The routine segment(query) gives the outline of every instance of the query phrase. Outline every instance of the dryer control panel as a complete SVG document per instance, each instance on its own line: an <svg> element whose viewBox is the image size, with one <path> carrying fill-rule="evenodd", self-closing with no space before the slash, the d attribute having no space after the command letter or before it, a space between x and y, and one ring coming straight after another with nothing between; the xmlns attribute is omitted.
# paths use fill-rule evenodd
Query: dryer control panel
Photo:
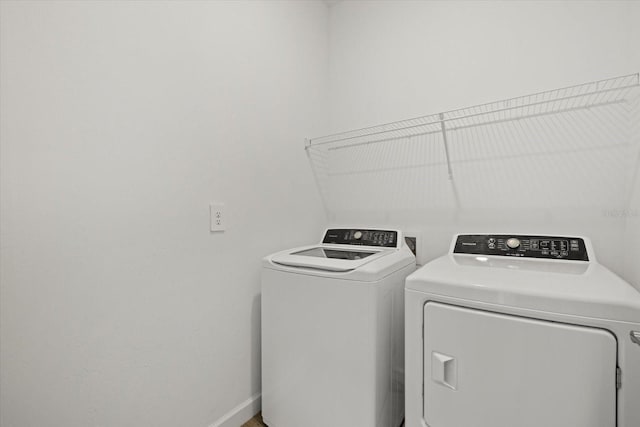
<svg viewBox="0 0 640 427"><path fill-rule="evenodd" d="M364 246L397 247L398 241L398 231L382 230L358 229L328 229L321 243L330 244L362 245Z"/></svg>
<svg viewBox="0 0 640 427"><path fill-rule="evenodd" d="M458 235L453 253L484 255L538 258L556 260L587 261L589 260L585 243L583 239L575 237L541 236L528 235Z"/></svg>

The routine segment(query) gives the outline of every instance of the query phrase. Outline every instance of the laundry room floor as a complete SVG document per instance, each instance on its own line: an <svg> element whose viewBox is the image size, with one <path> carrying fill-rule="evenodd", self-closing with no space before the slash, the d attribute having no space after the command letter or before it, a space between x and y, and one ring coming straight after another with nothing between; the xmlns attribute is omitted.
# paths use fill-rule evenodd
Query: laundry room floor
<svg viewBox="0 0 640 427"><path fill-rule="evenodd" d="M258 413L258 414L241 426L242 427L266 427L266 426L263 422L261 415L261 413Z"/></svg>

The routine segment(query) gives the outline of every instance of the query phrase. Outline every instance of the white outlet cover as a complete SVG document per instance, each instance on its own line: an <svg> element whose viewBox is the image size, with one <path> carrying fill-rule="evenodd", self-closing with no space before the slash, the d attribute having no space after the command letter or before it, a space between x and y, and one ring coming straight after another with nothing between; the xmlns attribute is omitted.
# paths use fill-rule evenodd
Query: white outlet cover
<svg viewBox="0 0 640 427"><path fill-rule="evenodd" d="M225 231L226 227L226 219L224 207L226 206L222 203L210 203L210 231L215 232L221 231Z"/></svg>

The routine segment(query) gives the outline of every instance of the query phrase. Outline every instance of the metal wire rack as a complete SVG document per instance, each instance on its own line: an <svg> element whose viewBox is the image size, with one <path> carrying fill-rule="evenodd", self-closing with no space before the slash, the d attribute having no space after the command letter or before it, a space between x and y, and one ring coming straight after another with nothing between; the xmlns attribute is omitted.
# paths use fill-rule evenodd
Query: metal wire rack
<svg viewBox="0 0 640 427"><path fill-rule="evenodd" d="M634 166L629 160L637 158L638 140L638 112L639 74L623 76L376 126L306 140L306 150L328 213L347 212L441 209L457 209L469 207L491 208L497 204L518 202L522 208L537 208L544 205L575 207L607 203L611 206L621 206L628 195L629 179Z"/></svg>

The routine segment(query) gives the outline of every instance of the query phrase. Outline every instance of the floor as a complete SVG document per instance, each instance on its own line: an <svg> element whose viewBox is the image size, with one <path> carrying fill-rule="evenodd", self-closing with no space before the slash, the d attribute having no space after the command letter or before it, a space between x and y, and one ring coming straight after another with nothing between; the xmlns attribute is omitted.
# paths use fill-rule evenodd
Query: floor
<svg viewBox="0 0 640 427"><path fill-rule="evenodd" d="M242 427L266 427L262 420L261 413L258 413L258 414L241 426Z"/></svg>

